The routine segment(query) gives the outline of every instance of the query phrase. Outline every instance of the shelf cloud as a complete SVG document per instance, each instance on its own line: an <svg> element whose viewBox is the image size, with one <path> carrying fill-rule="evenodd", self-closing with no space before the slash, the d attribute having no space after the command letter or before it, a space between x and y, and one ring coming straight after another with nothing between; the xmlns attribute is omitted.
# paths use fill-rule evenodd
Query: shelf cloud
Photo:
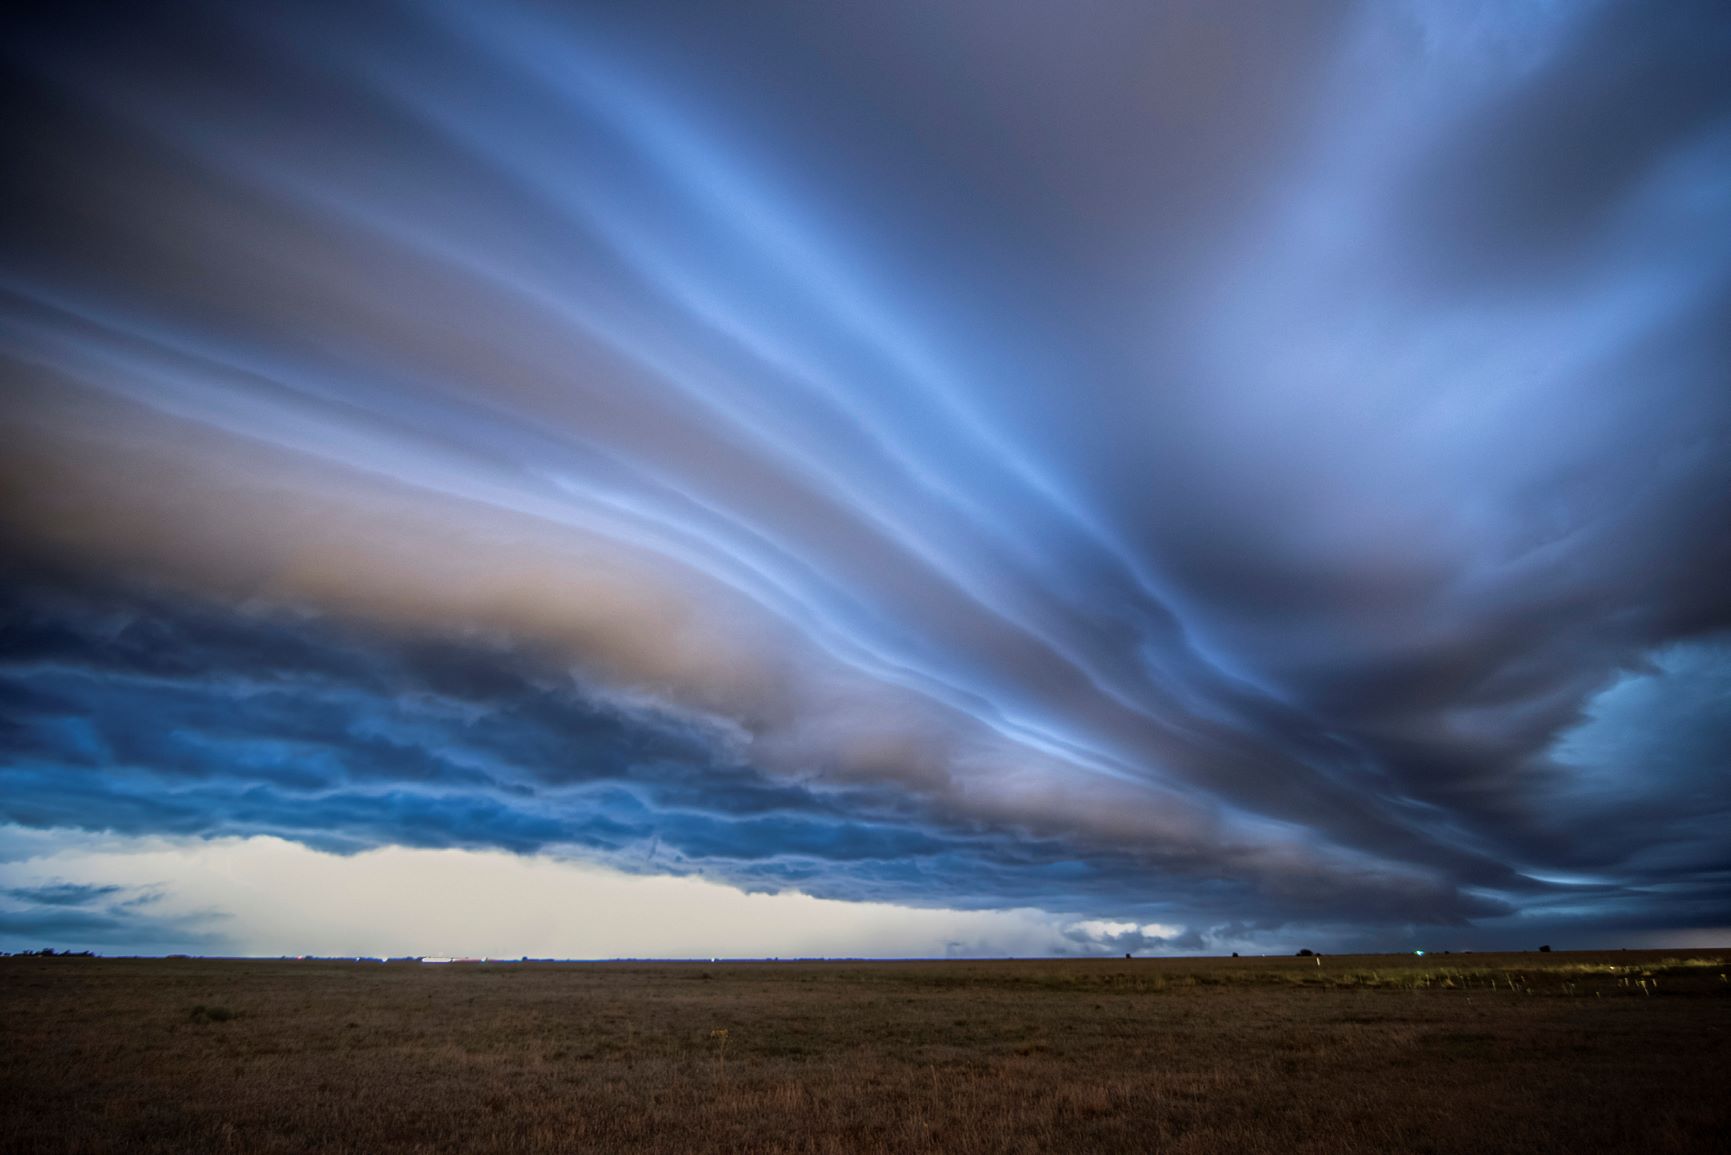
<svg viewBox="0 0 1731 1155"><path fill-rule="evenodd" d="M1731 19L1719 4L868 5L864 6L181 5L59 5L11 15L0 43L9 163L0 326L0 820L43 855L99 837L209 848L300 844L271 861L315 874L385 853L521 858L619 878L667 876L759 894L1005 918L1004 950L1211 950L1232 944L1395 945L1437 933L1464 944L1605 943L1731 928L1731 725L1722 706L1731 677ZM113 905L160 880L137 871L74 883L27 872L6 897L0 940L151 914Z"/></svg>

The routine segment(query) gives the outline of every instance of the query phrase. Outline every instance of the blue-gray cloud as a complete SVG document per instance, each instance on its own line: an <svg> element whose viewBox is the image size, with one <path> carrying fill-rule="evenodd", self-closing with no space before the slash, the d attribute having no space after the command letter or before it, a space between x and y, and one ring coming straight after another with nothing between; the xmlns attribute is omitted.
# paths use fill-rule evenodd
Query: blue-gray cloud
<svg viewBox="0 0 1731 1155"><path fill-rule="evenodd" d="M71 883L55 883L36 887L16 887L6 892L12 897L29 903L50 906L81 906L109 898L122 892L124 888L114 884L98 885Z"/></svg>
<svg viewBox="0 0 1731 1155"><path fill-rule="evenodd" d="M215 912L165 913L155 908L162 891L148 887L58 881L0 889L0 942L11 948L97 949L105 953L126 952L163 953L199 949L220 949L223 943L219 928L224 916Z"/></svg>

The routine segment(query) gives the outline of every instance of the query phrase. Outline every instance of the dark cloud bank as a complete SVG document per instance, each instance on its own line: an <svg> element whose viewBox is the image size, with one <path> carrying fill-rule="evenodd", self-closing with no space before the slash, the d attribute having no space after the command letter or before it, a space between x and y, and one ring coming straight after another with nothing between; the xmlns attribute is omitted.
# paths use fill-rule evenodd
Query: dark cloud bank
<svg viewBox="0 0 1731 1155"><path fill-rule="evenodd" d="M638 872L699 872L745 886L928 905L1020 907L1189 929L1171 938L1125 931L1126 950L1306 936L1382 947L1435 927L1463 945L1603 943L1731 928L1731 69L1731 21L1722 5L1360 6L960 5L525 8L58 6L11 19L4 47L9 172L0 294L5 568L0 629L0 819L35 828L178 835L273 834L344 854L383 844L572 853ZM35 925L123 918L112 894L14 894Z"/></svg>

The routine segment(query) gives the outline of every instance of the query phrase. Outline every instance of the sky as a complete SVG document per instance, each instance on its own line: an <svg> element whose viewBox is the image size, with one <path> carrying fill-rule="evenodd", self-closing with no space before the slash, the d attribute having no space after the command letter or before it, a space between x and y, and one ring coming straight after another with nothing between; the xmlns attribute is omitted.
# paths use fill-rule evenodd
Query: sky
<svg viewBox="0 0 1731 1155"><path fill-rule="evenodd" d="M604 957L1018 955L1725 945L1731 922L1731 8L1712 2L1033 3L86 4L14 6L0 30L6 171L0 229L0 950Z"/></svg>

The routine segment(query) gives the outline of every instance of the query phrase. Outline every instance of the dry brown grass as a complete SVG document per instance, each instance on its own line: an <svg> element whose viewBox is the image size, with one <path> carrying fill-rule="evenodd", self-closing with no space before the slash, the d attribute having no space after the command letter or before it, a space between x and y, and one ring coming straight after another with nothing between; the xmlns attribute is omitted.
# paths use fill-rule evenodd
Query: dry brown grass
<svg viewBox="0 0 1731 1155"><path fill-rule="evenodd" d="M1296 959L780 964L428 965L179 960L0 959L0 1150L24 1152L762 1151L1575 1152L1712 1150L1731 1129L1731 982L1712 953L1622 953Z"/></svg>

